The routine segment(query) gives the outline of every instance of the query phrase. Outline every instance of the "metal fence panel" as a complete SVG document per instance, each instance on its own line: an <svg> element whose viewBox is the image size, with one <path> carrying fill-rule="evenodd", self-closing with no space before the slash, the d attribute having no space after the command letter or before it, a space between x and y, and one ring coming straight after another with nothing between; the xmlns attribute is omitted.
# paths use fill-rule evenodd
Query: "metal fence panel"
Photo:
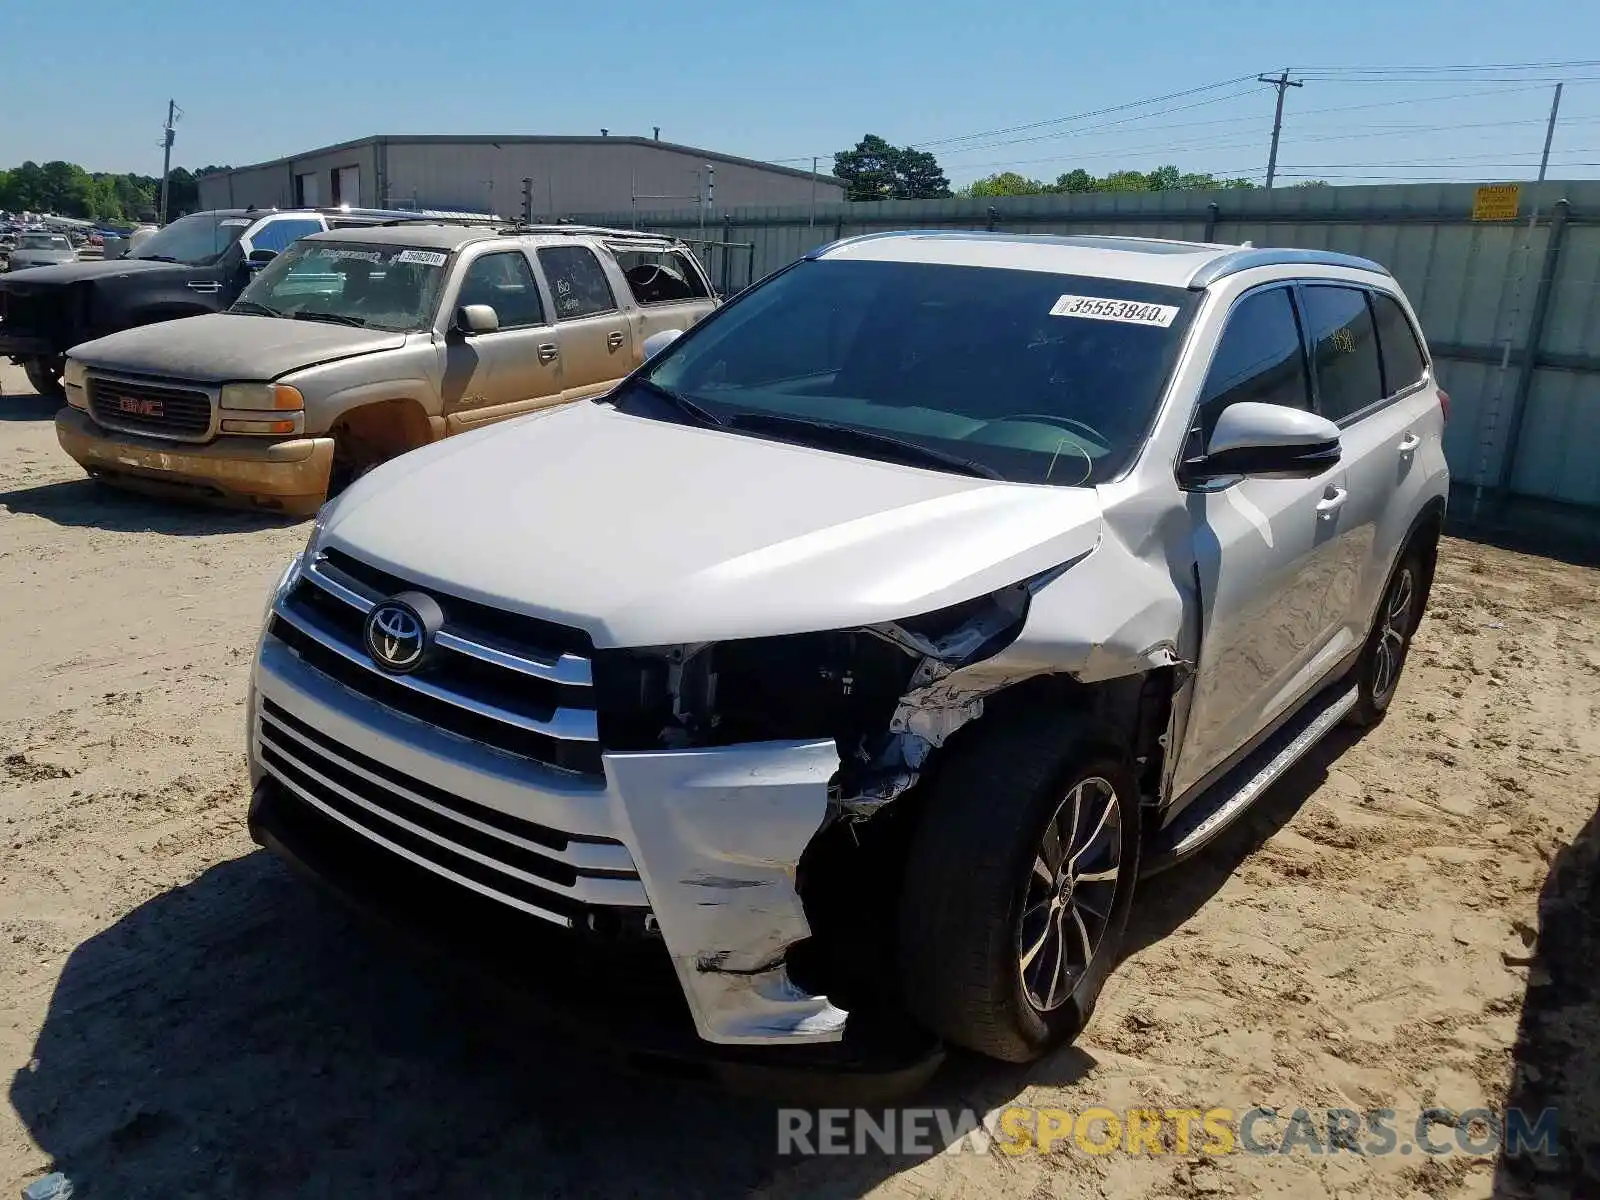
<svg viewBox="0 0 1600 1200"><path fill-rule="evenodd" d="M751 245L748 279L758 279L837 237L906 228L987 229L1027 233L1110 234L1338 250L1377 260L1391 269L1415 305L1454 407L1445 446L1457 482L1590 506L1600 504L1600 350L1600 180L1523 184L1519 218L1505 223L1473 221L1474 183L1190 192L1088 194L727 209L703 224L699 210L573 215L580 220ZM1559 200L1567 202L1553 275L1542 290ZM1541 291L1549 293L1542 321L1535 320ZM1538 324L1538 345L1528 346Z"/></svg>

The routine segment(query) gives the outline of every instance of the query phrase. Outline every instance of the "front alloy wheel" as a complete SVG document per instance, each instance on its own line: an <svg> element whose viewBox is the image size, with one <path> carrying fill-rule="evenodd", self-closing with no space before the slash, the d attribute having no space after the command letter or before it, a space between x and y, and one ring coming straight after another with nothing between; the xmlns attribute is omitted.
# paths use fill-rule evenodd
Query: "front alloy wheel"
<svg viewBox="0 0 1600 1200"><path fill-rule="evenodd" d="M1069 1000L1094 959L1095 954L1109 927L1121 860L1121 803L1113 783L1096 775L1078 782L1049 818L1032 865L1016 933L1018 968L1024 997L1037 1013L1053 1012Z"/></svg>
<svg viewBox="0 0 1600 1200"><path fill-rule="evenodd" d="M1001 1060L1026 1063L1070 1039L1084 1026L1117 957L1138 874L1141 815L1137 781L1114 730L1097 727L1087 713L1041 707L1036 712L1010 713L953 741L930 779L908 852L900 900L898 962L903 1002L917 1022L949 1042Z"/></svg>

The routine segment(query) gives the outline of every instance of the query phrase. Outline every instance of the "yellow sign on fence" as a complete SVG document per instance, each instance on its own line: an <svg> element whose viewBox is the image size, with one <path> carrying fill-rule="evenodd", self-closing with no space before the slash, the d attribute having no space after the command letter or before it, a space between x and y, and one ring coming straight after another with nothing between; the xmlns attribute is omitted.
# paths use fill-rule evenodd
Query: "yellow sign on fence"
<svg viewBox="0 0 1600 1200"><path fill-rule="evenodd" d="M1476 221L1498 221L1513 220L1517 219L1520 187L1516 184L1494 184L1477 187L1475 194L1472 217Z"/></svg>

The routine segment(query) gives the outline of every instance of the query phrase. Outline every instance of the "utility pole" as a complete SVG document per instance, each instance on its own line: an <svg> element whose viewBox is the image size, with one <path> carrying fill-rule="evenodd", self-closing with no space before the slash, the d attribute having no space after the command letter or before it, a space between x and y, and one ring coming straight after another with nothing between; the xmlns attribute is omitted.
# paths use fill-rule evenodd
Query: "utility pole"
<svg viewBox="0 0 1600 1200"><path fill-rule="evenodd" d="M1288 67L1278 77L1258 76L1258 81L1274 85L1277 92L1275 113L1265 186L1269 190L1274 186L1285 95L1287 87L1304 87L1303 81L1296 81L1289 78Z"/></svg>
<svg viewBox="0 0 1600 1200"><path fill-rule="evenodd" d="M174 100L169 99L168 113L165 125L163 142L164 156L162 182L160 196L160 207L158 224L165 225L168 218L171 163L171 155L175 137L174 126L180 114Z"/></svg>
<svg viewBox="0 0 1600 1200"><path fill-rule="evenodd" d="M809 227L814 227L816 219L818 156L813 156L812 161Z"/></svg>
<svg viewBox="0 0 1600 1200"><path fill-rule="evenodd" d="M1546 179L1547 168L1561 100L1564 83L1559 82L1555 85L1553 98L1538 175L1538 181L1542 182Z"/></svg>

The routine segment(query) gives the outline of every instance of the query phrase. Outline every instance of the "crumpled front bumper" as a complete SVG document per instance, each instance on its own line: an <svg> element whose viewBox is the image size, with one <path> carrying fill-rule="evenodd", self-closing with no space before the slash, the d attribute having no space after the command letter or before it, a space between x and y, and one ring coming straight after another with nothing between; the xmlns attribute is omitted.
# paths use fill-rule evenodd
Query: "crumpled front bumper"
<svg viewBox="0 0 1600 1200"><path fill-rule="evenodd" d="M829 781L839 764L832 742L778 742L712 749L606 754L604 778L557 772L407 718L356 694L306 664L285 644L269 636L262 641L251 682L249 752L253 784L270 779L283 797L440 879L582 933L622 922L662 941L700 1040L719 1046L805 1046L842 1041L848 1015L823 996L809 995L790 981L784 950L810 934L794 879L800 856L827 816ZM525 872L530 848L562 868L570 882Z"/></svg>

